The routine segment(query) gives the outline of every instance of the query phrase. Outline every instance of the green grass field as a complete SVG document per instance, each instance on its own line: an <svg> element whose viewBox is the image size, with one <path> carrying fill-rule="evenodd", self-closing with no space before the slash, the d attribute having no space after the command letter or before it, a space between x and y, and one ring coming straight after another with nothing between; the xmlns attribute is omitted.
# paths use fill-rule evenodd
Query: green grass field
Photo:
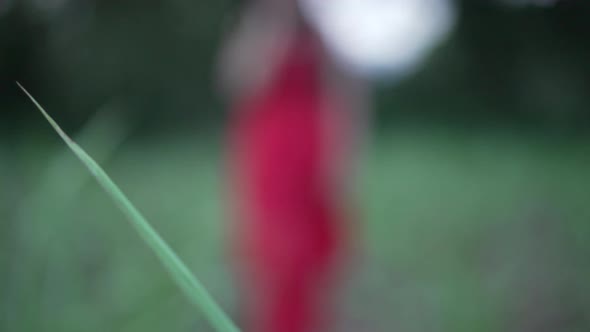
<svg viewBox="0 0 590 332"><path fill-rule="evenodd" d="M394 130L378 136L363 154L358 193L362 218L357 225L358 250L343 275L342 293L338 301L338 331L391 332L472 331L586 331L590 329L590 204L590 140L552 140L534 135L489 130L476 133L440 127L419 127ZM213 331L200 313L192 307L113 203L89 176L82 165L49 130L17 140L17 145L0 144L0 331L72 331ZM172 135L146 139L125 139L125 130L108 121L109 126L98 124L77 136L79 143L101 162L107 171L234 319L238 316L224 231L230 224L226 208L222 139L214 137Z"/></svg>

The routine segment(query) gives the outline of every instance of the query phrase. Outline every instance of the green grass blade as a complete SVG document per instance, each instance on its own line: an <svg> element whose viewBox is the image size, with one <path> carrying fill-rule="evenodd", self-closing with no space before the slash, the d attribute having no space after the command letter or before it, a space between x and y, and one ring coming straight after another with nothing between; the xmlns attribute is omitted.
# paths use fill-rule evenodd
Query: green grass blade
<svg viewBox="0 0 590 332"><path fill-rule="evenodd" d="M121 209L142 238L155 253L178 285L190 300L205 313L210 322L218 332L238 332L239 330L213 299L208 292L169 246L160 236L147 221L145 217L141 214L100 166L79 146L65 133L28 91L17 82L18 85L31 100L67 145L88 169L98 182Z"/></svg>
<svg viewBox="0 0 590 332"><path fill-rule="evenodd" d="M71 226L73 220L63 213L76 203L84 186L93 178L84 168L80 168L75 156L65 146L51 157L31 191L18 203L14 217L15 231L26 236L17 236L19 244L34 251L19 256L19 262L8 276L14 285L7 290L7 298L21 295L33 284L41 285L39 289L29 293L31 302L26 310L19 308L18 304L13 305L15 311L25 311L30 315L37 318L28 323L32 330L41 330L52 321L54 299L64 290L60 287L64 265L60 264L67 249L62 246L59 235L64 228ZM86 123L74 139L78 142L83 142L93 151L95 160L99 162L109 160L127 136L127 130L116 103L110 102L104 106L90 119ZM24 330L25 326L13 326L7 330Z"/></svg>

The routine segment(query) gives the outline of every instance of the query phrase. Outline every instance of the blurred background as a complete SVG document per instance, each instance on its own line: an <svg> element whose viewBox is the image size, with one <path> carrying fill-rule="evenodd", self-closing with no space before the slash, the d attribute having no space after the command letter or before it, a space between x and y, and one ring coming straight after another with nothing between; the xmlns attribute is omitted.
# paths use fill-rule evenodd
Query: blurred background
<svg viewBox="0 0 590 332"><path fill-rule="evenodd" d="M590 94L590 2L581 0L547 1L491 1L465 0L457 2L459 13L456 29L415 74L394 85L381 84L376 87L372 129L363 154L358 190L363 218L357 228L360 248L343 277L343 291L338 301L338 331L470 332L477 331L590 331ZM238 318L231 266L223 233L228 225L224 188L224 132L227 108L213 86L218 49L237 12L239 1L145 0L0 0L0 331L212 331L201 314L190 305L122 215L72 155L14 82L19 80L87 151L94 156L233 317Z"/></svg>

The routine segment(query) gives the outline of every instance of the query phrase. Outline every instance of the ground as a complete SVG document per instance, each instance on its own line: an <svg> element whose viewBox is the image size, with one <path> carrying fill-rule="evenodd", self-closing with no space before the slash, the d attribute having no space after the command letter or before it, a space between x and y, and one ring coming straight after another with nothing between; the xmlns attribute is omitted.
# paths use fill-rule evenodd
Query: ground
<svg viewBox="0 0 590 332"><path fill-rule="evenodd" d="M497 130L468 131L441 127L407 127L382 132L373 139L363 154L358 190L360 213L357 230L358 249L342 276L343 291L338 300L338 324L341 331L425 331L581 331L590 329L590 287L586 284L590 271L587 255L590 251L590 148L589 139L552 139L539 134ZM19 140L17 146L0 145L0 215L2 219L0 252L0 331L142 331L211 331L200 312L190 305L118 209L85 172L81 165L55 136L41 141L35 137ZM91 155L99 156L108 172L233 318L238 316L224 232L229 225L226 203L222 141L216 136L174 135L130 140L99 128L79 139Z"/></svg>

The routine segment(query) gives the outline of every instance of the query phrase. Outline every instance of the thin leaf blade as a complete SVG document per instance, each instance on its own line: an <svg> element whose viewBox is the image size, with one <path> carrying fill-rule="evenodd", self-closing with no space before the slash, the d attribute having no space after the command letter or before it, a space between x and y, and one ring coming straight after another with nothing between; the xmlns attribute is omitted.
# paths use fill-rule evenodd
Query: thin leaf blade
<svg viewBox="0 0 590 332"><path fill-rule="evenodd" d="M25 88L18 81L17 84L35 105L53 128L91 173L97 181L119 207L148 246L152 249L171 276L192 303L202 310L214 328L219 332L240 332L237 327L214 300L209 293L177 255L150 224L147 220L92 157L91 157L61 129L57 123Z"/></svg>

